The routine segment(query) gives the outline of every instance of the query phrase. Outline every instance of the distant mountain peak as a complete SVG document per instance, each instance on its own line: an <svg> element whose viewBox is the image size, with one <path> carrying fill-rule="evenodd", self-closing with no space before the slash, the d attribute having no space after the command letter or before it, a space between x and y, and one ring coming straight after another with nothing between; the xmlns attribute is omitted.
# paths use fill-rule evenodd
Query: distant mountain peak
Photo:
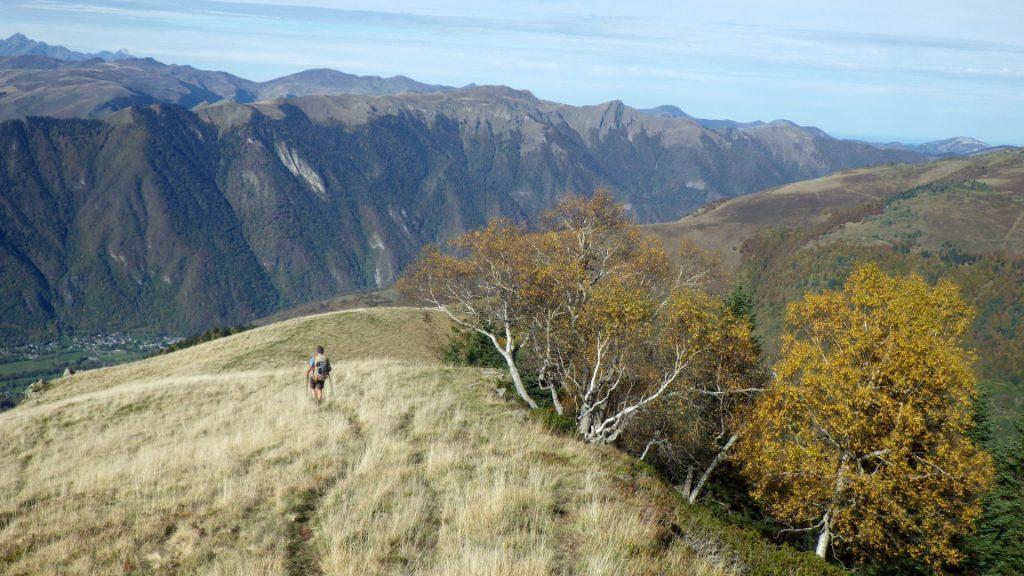
<svg viewBox="0 0 1024 576"><path fill-rule="evenodd" d="M731 129L742 130L766 125L763 121L757 120L750 122L742 122L725 119L710 119L694 117L688 114L678 107L673 105L661 105L653 108L637 110L642 114L650 116L670 118L684 118L692 120L705 128L713 130L720 130ZM783 119L781 122L788 122ZM779 120L773 122L780 122Z"/></svg>
<svg viewBox="0 0 1024 576"><path fill-rule="evenodd" d="M44 42L34 40L21 33L15 33L6 39L0 41L0 56L42 56L65 61L86 61L97 58L106 61L113 61L134 58L132 54L123 48L115 52L103 51L96 53L87 53L77 52L60 45L50 45Z"/></svg>
<svg viewBox="0 0 1024 576"><path fill-rule="evenodd" d="M966 145L986 147L991 147L990 145L975 138L966 136L958 136L936 142L936 144L945 144Z"/></svg>
<svg viewBox="0 0 1024 576"><path fill-rule="evenodd" d="M460 89L455 89L455 93L462 94L471 94L475 96L483 96L499 98L508 98L533 102L540 102L531 91L524 89L518 89L502 85L480 85L472 84Z"/></svg>
<svg viewBox="0 0 1024 576"><path fill-rule="evenodd" d="M914 151L935 156L964 156L974 154L992 148L992 145L971 137L963 136L958 136L950 138L914 145L899 142L871 143L877 148L889 150L905 150Z"/></svg>
<svg viewBox="0 0 1024 576"><path fill-rule="evenodd" d="M676 105L661 105L653 108L637 110L641 113L651 116L673 118L692 118Z"/></svg>
<svg viewBox="0 0 1024 576"><path fill-rule="evenodd" d="M264 82L259 84L259 97L264 98L293 97L307 95L329 95L342 94L383 95L407 92L437 92L453 90L448 86L425 84L402 75L385 78L378 76L362 76L344 72L329 68L316 68L305 70Z"/></svg>
<svg viewBox="0 0 1024 576"><path fill-rule="evenodd" d="M817 137L833 138L821 129L811 126L803 126L786 119L775 119L767 123L762 121L742 122L725 119L709 119L693 117L675 105L662 105L651 108L636 110L640 113L649 116L668 118L688 118L705 128L716 131L757 129L762 128L793 130L800 130ZM964 156L978 153L994 147L989 144L969 136L959 136L951 138L915 145L898 142L864 142L880 150L896 150L917 153L935 157Z"/></svg>

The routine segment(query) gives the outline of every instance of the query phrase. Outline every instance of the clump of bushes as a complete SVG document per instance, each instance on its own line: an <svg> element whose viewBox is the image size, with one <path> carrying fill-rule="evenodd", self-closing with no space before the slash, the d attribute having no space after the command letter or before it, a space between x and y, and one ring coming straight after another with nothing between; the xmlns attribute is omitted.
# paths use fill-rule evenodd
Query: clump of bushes
<svg viewBox="0 0 1024 576"><path fill-rule="evenodd" d="M702 507L690 507L680 522L683 526L678 532L684 534L694 548L699 549L711 547L718 556L725 554L732 556L733 563L744 567L743 573L752 576L775 576L781 574L800 576L838 576L850 573L839 567L823 562L812 553L798 550L787 544L775 545L766 542L756 531L732 524L716 516L710 509ZM700 539L701 533L706 534L706 538ZM698 540L705 540L703 547Z"/></svg>
<svg viewBox="0 0 1024 576"><path fill-rule="evenodd" d="M475 331L463 331L455 330L451 338L442 350L442 358L445 363L456 366L467 366L493 368L505 368L505 362L492 343L486 336Z"/></svg>
<svg viewBox="0 0 1024 576"><path fill-rule="evenodd" d="M574 419L569 416L559 414L553 409L549 407L539 407L528 412L530 419L539 423L553 433L570 436L576 433L576 425Z"/></svg>

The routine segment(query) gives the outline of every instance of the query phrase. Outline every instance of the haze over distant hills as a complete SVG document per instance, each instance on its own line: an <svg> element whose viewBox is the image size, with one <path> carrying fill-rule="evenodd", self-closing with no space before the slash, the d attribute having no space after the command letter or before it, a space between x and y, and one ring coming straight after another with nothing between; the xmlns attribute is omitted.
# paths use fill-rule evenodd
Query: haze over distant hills
<svg viewBox="0 0 1024 576"><path fill-rule="evenodd" d="M916 145L897 142L890 142L882 143L870 142L869 144L882 150L896 150L911 151L937 157L964 156L992 148L990 144L968 137L955 137ZM714 130L732 129L741 130L756 128L766 125L764 121L741 122L725 119L709 119L697 118L689 115L679 108L672 105L663 105L657 107L639 110L642 113L657 117L674 118L686 118L694 121L706 128ZM774 120L768 124L796 124L786 120ZM812 127L802 127L808 130L820 130Z"/></svg>
<svg viewBox="0 0 1024 576"><path fill-rule="evenodd" d="M663 105L652 108L639 110L642 113L647 114L652 116L674 118L685 118L690 119L709 129L720 129L725 128L742 129L760 126L766 123L762 121L744 122L739 122L731 120L720 120L696 118L687 114L681 109L673 105Z"/></svg>
<svg viewBox="0 0 1024 576"><path fill-rule="evenodd" d="M871 144L882 149L893 149L914 151L939 156L961 156L976 153L991 148L992 145L973 138L962 136L915 145L902 144L898 142L878 143Z"/></svg>
<svg viewBox="0 0 1024 576"><path fill-rule="evenodd" d="M264 82L253 82L225 72L201 70L190 66L168 65L149 58L130 58L107 61L97 59L69 61L45 56L24 55L0 58L0 120L36 116L68 118L104 118L123 108L161 103L175 104L187 108L229 100L246 103L266 99L312 95L351 94L380 95L407 92L451 91L451 87L423 84L402 76L386 78L353 75L328 69L309 70Z"/></svg>

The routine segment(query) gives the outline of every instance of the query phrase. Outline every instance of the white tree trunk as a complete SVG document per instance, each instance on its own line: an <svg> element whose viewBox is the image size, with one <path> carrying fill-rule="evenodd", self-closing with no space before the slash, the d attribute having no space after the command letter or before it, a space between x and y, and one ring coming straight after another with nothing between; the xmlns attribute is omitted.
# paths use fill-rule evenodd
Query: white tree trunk
<svg viewBox="0 0 1024 576"><path fill-rule="evenodd" d="M656 400L663 394L678 375L681 369L663 381L655 392L639 399L633 404L620 409L609 416L606 414L607 404L604 399L589 406L585 398L579 409L577 417L578 429L584 440L590 443L610 444L616 441L626 428L631 420L643 411L648 404Z"/></svg>
<svg viewBox="0 0 1024 576"><path fill-rule="evenodd" d="M822 527L819 536L816 548L816 555L825 560L831 537L830 526L830 517L829 513L826 513L822 520Z"/></svg>
<svg viewBox="0 0 1024 576"><path fill-rule="evenodd" d="M577 432L582 436L586 437L589 432L591 418L589 412L582 412L578 414L577 421Z"/></svg>
<svg viewBox="0 0 1024 576"><path fill-rule="evenodd" d="M558 386L555 384L550 384L550 393L553 405L557 414L562 415L564 414L564 409L558 395Z"/></svg>
<svg viewBox="0 0 1024 576"><path fill-rule="evenodd" d="M691 492L689 492L688 499L689 503L694 503L697 499L713 472L717 467L726 457L729 450L735 443L738 438L738 434L733 434L728 440L726 444L713 459L704 472Z"/></svg>
<svg viewBox="0 0 1024 576"><path fill-rule="evenodd" d="M832 536L831 530L832 512L836 509L834 504L824 515L821 521L822 527L819 536L816 548L816 554L821 558L825 560ZM844 465L850 458L849 452L845 452L841 455L836 474L834 502L838 500L841 496L845 486Z"/></svg>
<svg viewBox="0 0 1024 576"><path fill-rule="evenodd" d="M499 347L498 350L505 360L512 380L517 392L522 400L532 409L539 407L529 394L524 385L512 354L504 350Z"/></svg>
<svg viewBox="0 0 1024 576"><path fill-rule="evenodd" d="M585 405L580 407L579 411L577 414L577 426L578 432L587 442L592 441L592 426L598 419L593 412L595 408Z"/></svg>

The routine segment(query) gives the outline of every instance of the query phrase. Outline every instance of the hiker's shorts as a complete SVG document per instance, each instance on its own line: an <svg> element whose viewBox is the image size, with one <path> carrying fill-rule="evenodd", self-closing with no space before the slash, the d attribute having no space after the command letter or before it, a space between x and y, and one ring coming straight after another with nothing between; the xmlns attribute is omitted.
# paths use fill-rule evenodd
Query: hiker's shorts
<svg viewBox="0 0 1024 576"><path fill-rule="evenodd" d="M314 389L323 390L325 381L323 380L310 379L310 388Z"/></svg>

